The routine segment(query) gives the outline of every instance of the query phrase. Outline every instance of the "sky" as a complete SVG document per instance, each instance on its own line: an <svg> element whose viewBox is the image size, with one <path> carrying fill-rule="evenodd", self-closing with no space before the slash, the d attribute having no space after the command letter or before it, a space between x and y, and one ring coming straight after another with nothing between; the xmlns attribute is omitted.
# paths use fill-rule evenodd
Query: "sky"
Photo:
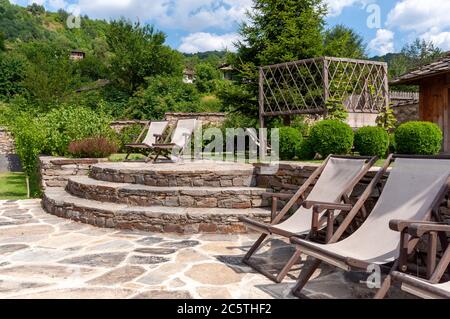
<svg viewBox="0 0 450 319"><path fill-rule="evenodd" d="M246 12L251 8L252 0L10 0L10 2L25 6L33 2L44 5L50 12L62 8L75 14L87 15L92 18L111 19L123 17L155 25L159 29L167 33L167 43L172 47L186 53L193 53L214 50L235 50L233 43L239 40L238 29L240 24L247 19ZM328 4L327 29L341 23L352 28L364 38L369 56L381 55L400 51L404 45L418 38L433 42L444 50L450 50L450 0L323 0Z"/></svg>

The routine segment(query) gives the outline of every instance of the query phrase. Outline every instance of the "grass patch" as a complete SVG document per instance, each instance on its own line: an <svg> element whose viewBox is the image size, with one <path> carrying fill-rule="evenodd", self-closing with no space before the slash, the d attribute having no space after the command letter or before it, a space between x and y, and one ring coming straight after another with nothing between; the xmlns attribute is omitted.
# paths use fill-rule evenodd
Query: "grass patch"
<svg viewBox="0 0 450 319"><path fill-rule="evenodd" d="M0 200L14 200L25 199L27 198L26 179L24 173L2 173L0 176Z"/></svg>
<svg viewBox="0 0 450 319"><path fill-rule="evenodd" d="M113 154L109 157L109 161L114 162L120 162L125 161L126 155L128 154ZM133 161L138 160L142 160L146 157L144 155L138 154L131 154L129 158L129 160Z"/></svg>

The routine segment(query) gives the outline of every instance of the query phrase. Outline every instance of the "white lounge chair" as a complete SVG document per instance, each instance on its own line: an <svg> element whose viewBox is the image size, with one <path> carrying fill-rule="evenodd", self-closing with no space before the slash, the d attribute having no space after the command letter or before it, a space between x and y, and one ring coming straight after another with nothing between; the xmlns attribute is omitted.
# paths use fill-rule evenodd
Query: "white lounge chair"
<svg viewBox="0 0 450 319"><path fill-rule="evenodd" d="M154 144L153 148L156 154L154 161L155 162L162 156L169 160L177 161L180 160L183 153L188 146L191 140L192 136L198 125L198 121L195 119L187 119L185 120L179 120L171 138L171 143L167 144Z"/></svg>
<svg viewBox="0 0 450 319"><path fill-rule="evenodd" d="M152 159L151 155L155 151L153 146L159 141L160 141L162 137L168 126L169 122L165 121L155 121L153 122L149 122L144 128L134 143L125 145L125 147L129 149L128 154L127 152L126 160L128 160L132 152L131 150L139 150L143 151L143 150L147 151L145 155L146 155L146 162ZM141 142L142 137L147 129L148 129L147 133L145 137Z"/></svg>

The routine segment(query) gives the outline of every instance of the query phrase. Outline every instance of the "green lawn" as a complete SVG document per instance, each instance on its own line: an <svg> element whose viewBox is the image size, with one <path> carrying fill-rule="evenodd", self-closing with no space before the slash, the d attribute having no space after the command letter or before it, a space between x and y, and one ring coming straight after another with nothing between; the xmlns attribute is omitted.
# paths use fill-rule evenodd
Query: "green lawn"
<svg viewBox="0 0 450 319"><path fill-rule="evenodd" d="M0 200L11 200L26 199L27 197L26 181L24 173L0 173Z"/></svg>

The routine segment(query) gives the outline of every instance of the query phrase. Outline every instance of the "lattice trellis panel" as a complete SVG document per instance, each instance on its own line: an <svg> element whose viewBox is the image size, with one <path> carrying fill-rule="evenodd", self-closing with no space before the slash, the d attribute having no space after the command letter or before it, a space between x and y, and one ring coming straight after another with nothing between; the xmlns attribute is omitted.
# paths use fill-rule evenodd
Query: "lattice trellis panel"
<svg viewBox="0 0 450 319"><path fill-rule="evenodd" d="M304 114L320 114L326 111L327 101L337 101L343 103L347 108L351 112L378 113L383 107L389 103L387 74L387 67L386 63L359 60L324 57L262 67L260 71L260 100L261 116L268 116Z"/></svg>

